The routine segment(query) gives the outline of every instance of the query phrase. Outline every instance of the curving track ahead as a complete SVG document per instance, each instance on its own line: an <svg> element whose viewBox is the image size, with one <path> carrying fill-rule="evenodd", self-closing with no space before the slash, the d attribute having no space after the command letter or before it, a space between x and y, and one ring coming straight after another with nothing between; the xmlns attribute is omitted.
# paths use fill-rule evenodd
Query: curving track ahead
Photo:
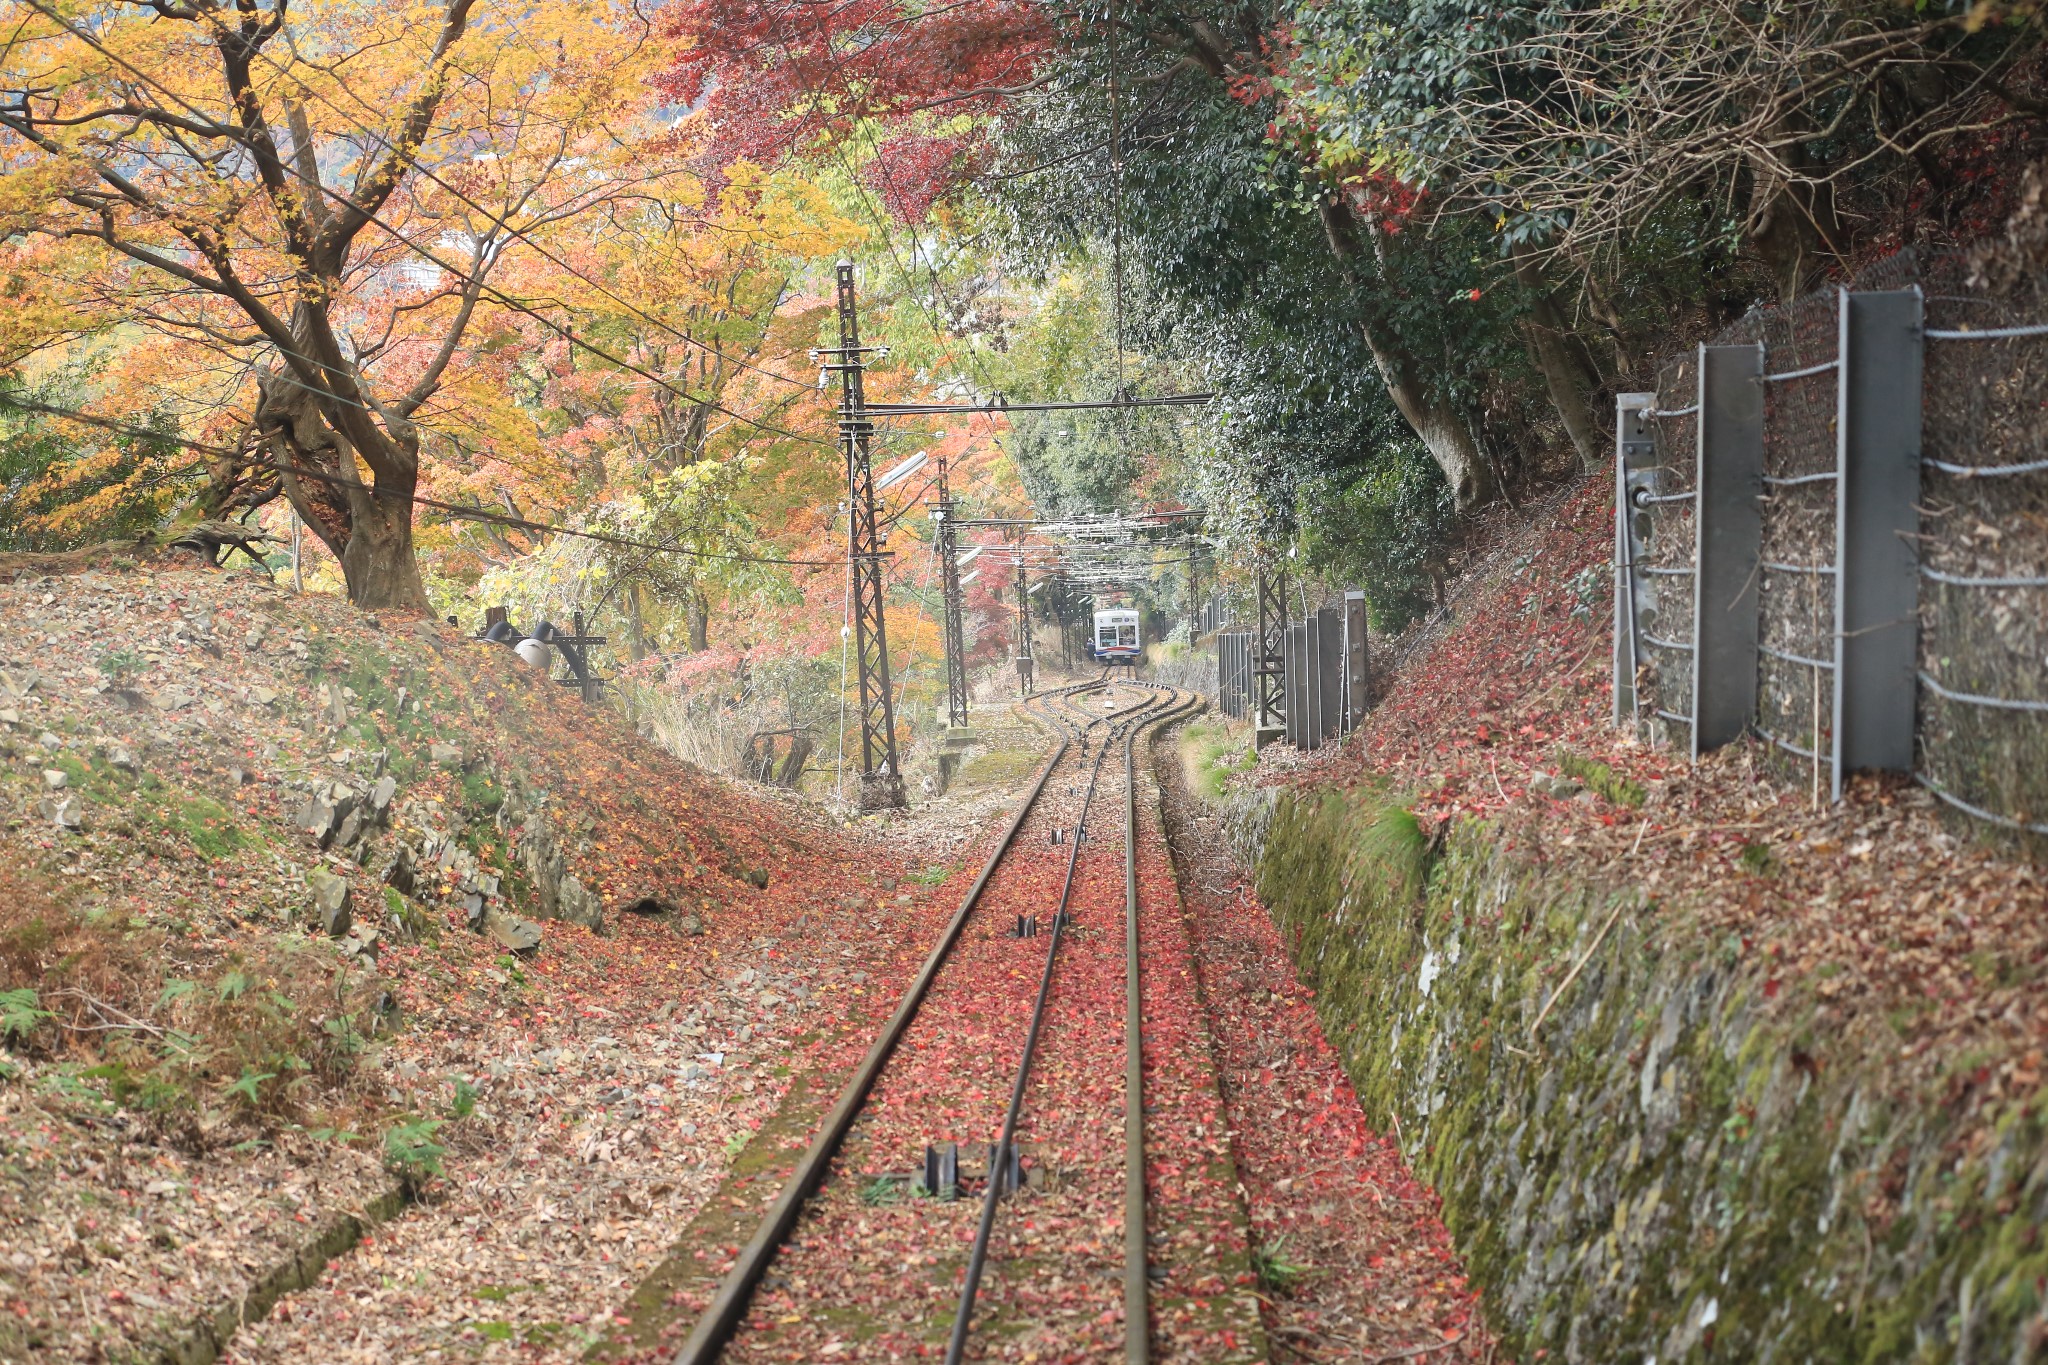
<svg viewBox="0 0 2048 1365"><path fill-rule="evenodd" d="M898 1058L898 1048L937 985L950 1010L979 999L970 969L958 953L969 922L996 914L984 897L1000 874L1009 880L996 899L1010 915L1032 913L1050 929L1031 1010L993 1021L988 1050L1019 1048L988 1172L1011 1168L1070 919L1068 912L1091 815L1111 752L1120 751L1125 918L1123 940L1125 997L1122 1162L1123 1174L1123 1357L1132 1365L1149 1360L1149 1334L1143 1104L1140 1036L1142 975L1139 957L1134 744L1140 732L1184 714L1196 698L1150 682L1107 683L1105 678L1038 694L1025 711L1053 730L1059 742L892 1015L721 1283L675 1360L677 1365L710 1365L745 1322L762 1279L803 1226L806 1203L819 1187ZM1001 1179L984 1178L979 1220L963 1273L945 1360L965 1359L1006 1189ZM1066 862L1055 895L1019 866L1018 835L1032 817L1064 835ZM908 1116L934 1138L963 1120L970 1128L990 1122L990 1093L969 1085L950 1094L957 1108L926 1101L930 1114ZM901 1133L906 1101L892 1094L890 1119ZM1040 1120L1059 1100L1041 1093L1033 1109ZM1006 1267L1012 1279L1032 1273L1028 1264ZM992 933L972 940L983 954ZM917 1086L906 1083L895 1088L914 1095Z"/></svg>

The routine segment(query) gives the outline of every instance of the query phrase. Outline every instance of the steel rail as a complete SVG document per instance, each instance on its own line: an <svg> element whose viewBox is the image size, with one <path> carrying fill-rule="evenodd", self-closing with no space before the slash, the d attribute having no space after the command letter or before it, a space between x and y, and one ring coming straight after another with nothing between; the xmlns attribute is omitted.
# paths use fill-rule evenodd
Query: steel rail
<svg viewBox="0 0 2048 1365"><path fill-rule="evenodd" d="M956 944L972 910L1072 742L1073 733L1064 734L981 870L885 1027L845 1087L808 1148L729 1271L674 1360L675 1365L710 1365L735 1331L771 1261L799 1217L803 1203L817 1188L884 1066L914 1018L933 980ZM1098 689L1106 683L1100 679L1040 694L1045 698Z"/></svg>
<svg viewBox="0 0 2048 1365"><path fill-rule="evenodd" d="M1136 790L1134 752L1136 737L1147 728L1159 729L1195 707L1194 697L1180 697L1174 689L1167 689L1175 704L1135 729L1125 740L1126 990L1125 1044L1126 1048L1125 1331L1125 1365L1149 1365L1149 1260L1146 1241L1143 1093L1142 1006L1137 875ZM1161 684L1145 683L1138 685L1159 688Z"/></svg>
<svg viewBox="0 0 2048 1365"><path fill-rule="evenodd" d="M985 1267L996 1216L1003 1190L1002 1172L1006 1170L1043 1021L1067 919L1065 911L1071 895L1085 825L1099 781L1102 762L1120 732L1143 717L1157 701L1149 699L1137 709L1137 715L1115 726L1093 759L1052 924L1051 939L999 1137L990 1157L990 1173L944 1360L946 1365L961 1365L972 1324L974 1304Z"/></svg>

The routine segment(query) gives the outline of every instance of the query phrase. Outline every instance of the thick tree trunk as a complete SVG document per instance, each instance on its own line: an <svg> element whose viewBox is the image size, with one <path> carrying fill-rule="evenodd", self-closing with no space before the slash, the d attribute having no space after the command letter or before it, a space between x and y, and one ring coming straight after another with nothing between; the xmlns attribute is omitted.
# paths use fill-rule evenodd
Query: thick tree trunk
<svg viewBox="0 0 2048 1365"><path fill-rule="evenodd" d="M1604 447L1600 427L1588 402L1580 371L1572 352L1566 323L1552 296L1539 266L1527 254L1517 254L1514 264L1518 280L1532 300L1531 316L1523 324L1524 334L1543 377L1550 401L1569 437L1586 472L1593 472L1604 464Z"/></svg>
<svg viewBox="0 0 2048 1365"><path fill-rule="evenodd" d="M1750 209L1745 229L1749 245L1777 281L1780 303L1788 305L1820 281L1830 261L1836 258L1841 233L1832 185L1824 182L1787 181L1752 171ZM1786 153L1795 173L1803 171L1810 161L1802 146L1795 146Z"/></svg>
<svg viewBox="0 0 2048 1365"><path fill-rule="evenodd" d="M373 485L364 479L362 467L345 438L325 420L318 404L297 387L265 382L256 421L279 465L283 490L307 528L315 532L341 564L351 602L365 608L429 609L414 553L412 520L418 473L410 460L396 460Z"/></svg>
<svg viewBox="0 0 2048 1365"><path fill-rule="evenodd" d="M1491 467L1462 417L1446 402L1432 394L1421 380L1419 363L1382 330L1361 322L1357 329L1373 355L1381 377L1393 402L1437 463L1453 491L1458 509L1464 512L1492 500L1497 491ZM1356 229L1347 206L1337 199L1326 197L1320 207L1327 240L1348 283L1357 286L1355 263L1361 252Z"/></svg>
<svg viewBox="0 0 2048 1365"><path fill-rule="evenodd" d="M708 598L701 588L692 587L688 591L685 606L688 639L691 652L702 652L708 648L708 621L709 607Z"/></svg>
<svg viewBox="0 0 2048 1365"><path fill-rule="evenodd" d="M639 663L647 657L640 583L633 582L628 585L626 597L629 633L628 640L630 662Z"/></svg>
<svg viewBox="0 0 2048 1365"><path fill-rule="evenodd" d="M389 478L380 481L376 492L359 503L341 562L351 602L362 608L400 608L424 610L430 609L414 551L411 488L402 493L386 488Z"/></svg>

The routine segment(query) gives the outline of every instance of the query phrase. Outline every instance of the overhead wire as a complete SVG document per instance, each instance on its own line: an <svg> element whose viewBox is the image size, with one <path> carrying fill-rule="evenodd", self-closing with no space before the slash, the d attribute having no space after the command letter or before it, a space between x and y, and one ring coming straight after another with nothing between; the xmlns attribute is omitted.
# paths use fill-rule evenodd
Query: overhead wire
<svg viewBox="0 0 2048 1365"><path fill-rule="evenodd" d="M439 511L454 519L541 533L594 540L626 547L712 560L808 567L832 567L839 561L806 559L699 550L593 530L567 526L466 505L415 493L410 500L414 505ZM89 413L0 393L0 407L33 411L82 422L125 435L169 444L200 453L234 459L241 468L288 472L303 478L375 495L376 486L308 466L251 458L248 452L102 418Z"/></svg>

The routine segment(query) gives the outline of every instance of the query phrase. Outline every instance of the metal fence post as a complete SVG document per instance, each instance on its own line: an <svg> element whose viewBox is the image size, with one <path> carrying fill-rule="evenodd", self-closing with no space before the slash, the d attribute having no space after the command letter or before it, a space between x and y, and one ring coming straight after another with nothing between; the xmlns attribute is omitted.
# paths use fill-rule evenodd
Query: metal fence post
<svg viewBox="0 0 2048 1365"><path fill-rule="evenodd" d="M1342 731L1349 734L1361 725L1370 700L1369 659L1366 598L1364 592L1353 590L1344 594L1344 645L1343 649L1344 703Z"/></svg>
<svg viewBox="0 0 2048 1365"><path fill-rule="evenodd" d="M1343 614L1335 608L1323 607L1315 613L1319 636L1317 660L1319 702L1317 708L1317 743L1321 745L1341 733L1343 709Z"/></svg>
<svg viewBox="0 0 2048 1365"><path fill-rule="evenodd" d="M1286 627L1283 649L1283 680L1285 699L1285 741L1296 748L1307 747L1304 737L1307 727L1307 693L1305 661L1306 623L1298 623Z"/></svg>
<svg viewBox="0 0 2048 1365"><path fill-rule="evenodd" d="M1614 630L1612 687L1614 724L1634 723L1638 709L1635 682L1639 666L1637 637L1643 580L1637 565L1644 546L1633 520L1642 513L1633 506L1631 475L1641 472L1655 457L1654 438L1646 414L1656 402L1654 393L1626 393L1617 395L1614 578Z"/></svg>
<svg viewBox="0 0 2048 1365"><path fill-rule="evenodd" d="M1743 736L1754 717L1758 672L1758 592L1760 567L1763 428L1762 345L1700 346L1695 524L1692 758Z"/></svg>
<svg viewBox="0 0 2048 1365"><path fill-rule="evenodd" d="M1232 663L1231 641L1229 635L1217 635L1217 698L1218 708L1224 715L1233 715L1230 690Z"/></svg>
<svg viewBox="0 0 2048 1365"><path fill-rule="evenodd" d="M1922 291L1918 289L1840 295L1837 435L1835 620L1832 797L1840 801L1846 772L1862 769L1911 772L1914 760L1919 576L1917 560L1923 388Z"/></svg>

